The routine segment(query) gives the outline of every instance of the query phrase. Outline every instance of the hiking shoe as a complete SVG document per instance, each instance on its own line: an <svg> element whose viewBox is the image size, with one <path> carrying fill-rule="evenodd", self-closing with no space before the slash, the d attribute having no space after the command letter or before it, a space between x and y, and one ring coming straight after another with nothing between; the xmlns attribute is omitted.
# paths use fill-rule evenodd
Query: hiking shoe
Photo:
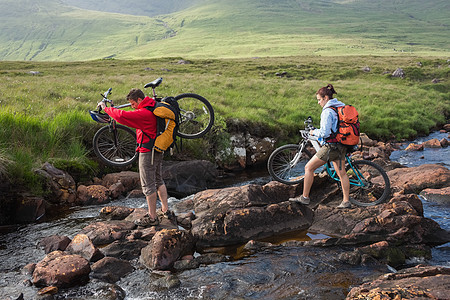
<svg viewBox="0 0 450 300"><path fill-rule="evenodd" d="M174 212L173 212L169 210L167 210L167 211L163 213L163 217L169 219L169 220L174 218L175 216Z"/></svg>
<svg viewBox="0 0 450 300"><path fill-rule="evenodd" d="M347 208L351 208L352 206L351 202L341 202L340 205L337 206L337 208L342 209Z"/></svg>
<svg viewBox="0 0 450 300"><path fill-rule="evenodd" d="M306 205L310 204L310 200L309 196L308 198L303 196L302 194L300 197L292 198L289 199L289 201L296 202Z"/></svg>
<svg viewBox="0 0 450 300"><path fill-rule="evenodd" d="M145 216L140 219L134 221L135 225L140 226L145 226L143 227L151 226L155 226L159 225L159 221L158 218L152 219L147 213Z"/></svg>

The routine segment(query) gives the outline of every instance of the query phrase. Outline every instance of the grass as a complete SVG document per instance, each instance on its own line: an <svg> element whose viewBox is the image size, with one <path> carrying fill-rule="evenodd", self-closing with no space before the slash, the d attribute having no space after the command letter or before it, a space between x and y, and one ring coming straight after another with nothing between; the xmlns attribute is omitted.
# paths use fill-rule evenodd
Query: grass
<svg viewBox="0 0 450 300"><path fill-rule="evenodd" d="M180 58L171 58L144 60L103 60L80 62L0 62L0 161L4 162L0 171L21 184L39 191L39 184L33 170L47 160L77 175L77 179L95 175L99 169L93 160L91 139L100 125L90 119L88 109L94 109L101 98L100 94L109 88L113 88L112 99L118 104L125 103L125 96L132 87L140 87L160 76L164 78L163 84L157 89L158 95L174 95L185 92L197 93L205 97L212 103L217 117L216 126L208 136L193 143L184 142L191 155L204 158L204 149L208 149L208 156L212 161L227 143L224 132L230 120L237 120L252 132L276 137L279 143L296 142L298 129L302 127L305 118L311 114L317 127L321 110L315 99L317 89L329 83L334 85L338 93L338 98L344 102L356 106L360 113L362 131L375 139L403 139L425 134L437 126L448 121L450 103L449 64L445 58L425 57L366 57L362 56L314 57L299 56L295 57L273 57L244 59L197 59L188 64L178 64ZM398 67L403 68L406 75L404 79L392 78L391 73ZM367 66L371 68L370 72L362 71ZM440 79L439 83L430 82L435 78ZM285 77L275 75L284 72Z"/></svg>
<svg viewBox="0 0 450 300"><path fill-rule="evenodd" d="M5 0L0 3L0 60L73 61L108 58L127 59L158 58L162 57L209 58L271 57L309 55L326 56L381 55L385 56L404 55L446 57L450 51L448 40L450 35L449 2L445 0L411 0L405 1L377 0L342 1L338 0L263 0L193 0L180 4L180 9L168 14L173 5L137 0L131 9L129 3L116 1L109 3L108 7L112 12L97 11L103 2L91 4L84 0L77 5L85 9L76 8L77 1L71 1L73 8L55 0L38 0L31 4L24 0ZM148 7L139 15L139 7ZM162 5L158 15L157 9Z"/></svg>

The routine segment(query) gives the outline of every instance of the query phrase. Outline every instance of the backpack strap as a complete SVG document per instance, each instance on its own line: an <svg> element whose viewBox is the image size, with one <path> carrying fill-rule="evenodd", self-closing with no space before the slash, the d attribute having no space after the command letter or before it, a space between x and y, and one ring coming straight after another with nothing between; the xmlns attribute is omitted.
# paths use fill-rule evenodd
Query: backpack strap
<svg viewBox="0 0 450 300"><path fill-rule="evenodd" d="M337 118L337 131L333 131L333 127L332 125L331 131L331 135L326 139L325 140L326 143L338 143L338 141L336 138L337 134L339 130L339 117L338 108L334 106L330 106L326 108L328 108L332 109L336 114Z"/></svg>

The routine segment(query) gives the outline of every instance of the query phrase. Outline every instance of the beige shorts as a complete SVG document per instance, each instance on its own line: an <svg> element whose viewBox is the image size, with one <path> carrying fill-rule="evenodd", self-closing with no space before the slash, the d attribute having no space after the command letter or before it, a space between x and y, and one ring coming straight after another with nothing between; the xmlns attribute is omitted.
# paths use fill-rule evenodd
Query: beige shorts
<svg viewBox="0 0 450 300"><path fill-rule="evenodd" d="M153 165L152 162L152 151L149 152L139 153L139 171L142 190L144 195L148 196L156 192L158 187L165 184L162 177L162 165L163 157L164 153L156 151L153 152Z"/></svg>
<svg viewBox="0 0 450 300"><path fill-rule="evenodd" d="M345 146L341 144L325 144L325 145L321 147L319 151L315 154L315 156L324 161L337 161L344 160L347 152L347 146Z"/></svg>

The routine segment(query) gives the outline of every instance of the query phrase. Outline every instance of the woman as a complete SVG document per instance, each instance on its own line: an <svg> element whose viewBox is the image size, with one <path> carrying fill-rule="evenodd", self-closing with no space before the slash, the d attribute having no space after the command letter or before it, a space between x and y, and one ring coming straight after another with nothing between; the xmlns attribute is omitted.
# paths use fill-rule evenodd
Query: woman
<svg viewBox="0 0 450 300"><path fill-rule="evenodd" d="M312 136L317 137L322 146L320 150L312 157L305 167L304 186L302 196L289 199L306 205L310 203L309 195L313 183L315 170L325 164L328 160L332 162L335 169L340 179L343 193L343 199L338 208L348 208L352 206L349 200L349 190L350 186L348 176L345 170L345 164L346 146L333 141L333 133L337 132L338 126L338 118L337 113L330 107L340 107L346 105L332 96L337 93L332 85L328 84L326 87L322 87L317 91L316 96L318 103L322 108L320 128L309 131Z"/></svg>

